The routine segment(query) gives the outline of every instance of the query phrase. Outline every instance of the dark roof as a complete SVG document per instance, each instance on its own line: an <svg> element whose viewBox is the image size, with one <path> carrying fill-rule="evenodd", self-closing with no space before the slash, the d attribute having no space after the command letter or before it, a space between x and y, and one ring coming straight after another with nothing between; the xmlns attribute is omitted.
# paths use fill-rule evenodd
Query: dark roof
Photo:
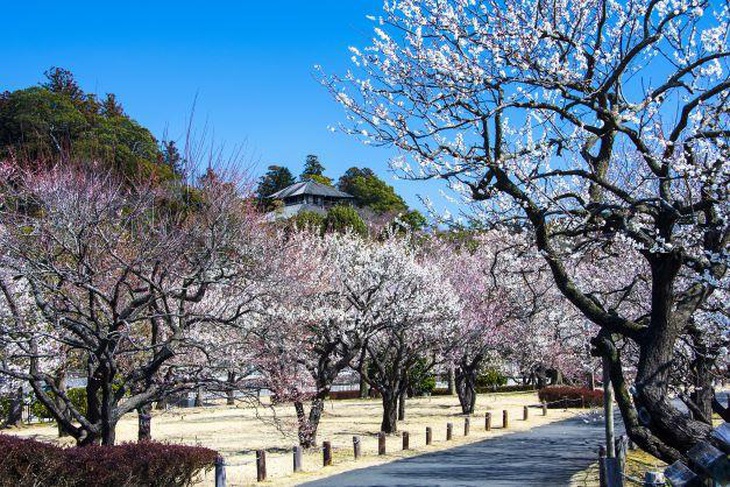
<svg viewBox="0 0 730 487"><path fill-rule="evenodd" d="M353 198L353 196L347 193L340 191L333 187L329 186L313 181L306 181L304 182L296 183L285 188L269 196L270 199L283 199L295 196L304 195L312 195L344 199L348 198Z"/></svg>

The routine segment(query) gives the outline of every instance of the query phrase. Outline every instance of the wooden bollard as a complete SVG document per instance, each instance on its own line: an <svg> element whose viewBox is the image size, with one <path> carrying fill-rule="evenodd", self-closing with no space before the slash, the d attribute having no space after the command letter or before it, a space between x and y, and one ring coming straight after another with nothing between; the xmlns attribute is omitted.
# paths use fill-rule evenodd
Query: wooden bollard
<svg viewBox="0 0 730 487"><path fill-rule="evenodd" d="M599 462L599 487L607 487L607 480L605 464L606 457L607 451L606 453L606 448L604 445L600 445L598 450Z"/></svg>
<svg viewBox="0 0 730 487"><path fill-rule="evenodd" d="M331 442L329 441L324 441L323 444L323 465L324 467L331 466L332 464L332 449Z"/></svg>
<svg viewBox="0 0 730 487"><path fill-rule="evenodd" d="M294 473L302 471L302 448L299 446L293 446L293 469Z"/></svg>
<svg viewBox="0 0 730 487"><path fill-rule="evenodd" d="M432 443L432 429L431 427L427 427L426 430L426 445L431 445Z"/></svg>
<svg viewBox="0 0 730 487"><path fill-rule="evenodd" d="M523 420L526 421L529 419L529 410L528 406L524 406L523 411Z"/></svg>
<svg viewBox="0 0 730 487"><path fill-rule="evenodd" d="M446 437L446 441L448 441L452 440L453 434L453 423L447 423L447 430Z"/></svg>
<svg viewBox="0 0 730 487"><path fill-rule="evenodd" d="M257 480L258 482L262 482L266 480L267 476L266 467L266 454L265 450L256 450L256 458Z"/></svg>
<svg viewBox="0 0 730 487"><path fill-rule="evenodd" d="M491 431L492 423L492 413L490 412L486 412L485 415L485 430L487 431Z"/></svg>
<svg viewBox="0 0 730 487"><path fill-rule="evenodd" d="M409 434L407 431L403 431L402 434L402 450L408 450L409 448Z"/></svg>
<svg viewBox="0 0 730 487"><path fill-rule="evenodd" d="M508 429L509 427L509 413L507 410L503 410L503 429Z"/></svg>
<svg viewBox="0 0 730 487"><path fill-rule="evenodd" d="M215 487L226 487L226 465L223 456L217 456L215 463Z"/></svg>
<svg viewBox="0 0 730 487"><path fill-rule="evenodd" d="M547 416L547 403L543 401L542 404L542 414L543 416Z"/></svg>
<svg viewBox="0 0 730 487"><path fill-rule="evenodd" d="M385 455L386 453L386 436L384 432L380 432L379 434L378 432L378 455Z"/></svg>
<svg viewBox="0 0 730 487"><path fill-rule="evenodd" d="M464 437L469 436L470 428L470 419L471 418L467 417L465 418L464 419Z"/></svg>
<svg viewBox="0 0 730 487"><path fill-rule="evenodd" d="M353 445L354 459L357 460L361 455L361 441L359 436L353 436Z"/></svg>

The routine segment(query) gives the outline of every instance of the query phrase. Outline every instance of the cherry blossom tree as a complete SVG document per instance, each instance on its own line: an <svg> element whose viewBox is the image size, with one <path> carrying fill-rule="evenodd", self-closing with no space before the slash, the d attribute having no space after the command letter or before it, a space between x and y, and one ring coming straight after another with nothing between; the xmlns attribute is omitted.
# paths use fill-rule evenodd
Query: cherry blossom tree
<svg viewBox="0 0 730 487"><path fill-rule="evenodd" d="M355 72L324 80L347 111L351 123L343 128L372 144L394 144L407 155L396 162L397 168L413 178L444 178L462 198L463 209L479 220L523 221L552 274L555 286L602 331L593 340L595 352L607 359L616 396L629 436L642 448L665 461L679 460L698 441L709 437L710 426L679 411L669 397L669 377L678 366L676 344L691 334L707 335L712 330L692 318L712 298L726 272L729 257L728 190L730 184L728 109L730 92L728 36L730 9L726 3L703 0L574 1L515 0L475 2L468 0L399 0L386 3L371 46L352 50ZM615 264L627 283L646 278L649 291L642 305L615 309L610 298L621 296L622 287L593 289L590 280L581 280L570 261L590 248L610 261L615 246L633 247L643 264L637 268ZM635 372L628 373L621 349L622 342L634 344L638 354Z"/></svg>
<svg viewBox="0 0 730 487"><path fill-rule="evenodd" d="M6 349L0 356L0 374L27 382L39 400L67 433L74 437L79 445L115 443L115 427L121 416L174 392L196 386L200 364L171 361L186 347L189 329L200 324L235 323L247 309L241 304L222 310L202 305L207 292L234 281L253 265L240 250L257 226L231 185L206 178L196 188L188 185L126 188L108 177L86 171L60 167L44 173L17 173L3 188L3 207L0 213L3 304L12 312L0 331ZM86 380L86 409L81 411L58 384L54 371L58 360L67 368L78 370Z"/></svg>
<svg viewBox="0 0 730 487"><path fill-rule="evenodd" d="M392 237L382 242L364 242L347 253L353 261L351 267L357 280L347 284L348 299L359 305L363 320L374 332L363 342L363 353L354 365L364 379L382 395L383 411L381 432L396 433L399 410L404 414L409 371L418 363L423 373L444 361L454 343L450 339L454 327L458 327L459 302L453 289L437 265L430 263L416 252L409 238ZM367 373L362 373L367 366Z"/></svg>

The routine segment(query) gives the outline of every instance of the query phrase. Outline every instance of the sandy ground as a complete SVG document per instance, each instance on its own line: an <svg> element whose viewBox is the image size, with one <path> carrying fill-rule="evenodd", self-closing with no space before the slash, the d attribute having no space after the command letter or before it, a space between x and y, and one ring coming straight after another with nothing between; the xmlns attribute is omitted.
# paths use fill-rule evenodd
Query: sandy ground
<svg viewBox="0 0 730 487"><path fill-rule="evenodd" d="M470 436L464 437L464 422L456 397L444 396L409 399L406 420L399 423L399 429L410 433L410 451L401 452L401 437L393 434L387 438L387 456L377 456L377 435L381 419L381 403L377 400L327 401L317 439L332 441L334 466L322 468L321 449L305 452L303 460L304 473L293 474L291 448L296 442L294 423L294 408L290 405L256 408L244 402L234 406L211 406L204 408L176 409L154 412L152 423L154 440L210 447L218 451L226 458L228 486L267 485L290 486L357 468L385 463L397 459L477 441L511 432L524 430L573 416L577 411L550 410L545 418L539 408L531 408L529 421L522 421L523 406L538 404L536 393L479 394L475 415L471 419ZM15 431L16 434L46 441L57 441L55 425L35 425ZM136 416L130 414L118 424L117 442L136 441ZM266 449L268 482L256 484L255 453L256 449ZM352 457L352 438L360 435L363 455L357 462ZM487 410L493 413L492 432L484 431L484 414ZM502 429L502 410L509 410L510 426L508 430ZM427 425L433 429L433 445L425 446L425 432ZM454 440L445 441L447 422L454 423ZM200 486L213 486L214 474L209 472L200 482Z"/></svg>

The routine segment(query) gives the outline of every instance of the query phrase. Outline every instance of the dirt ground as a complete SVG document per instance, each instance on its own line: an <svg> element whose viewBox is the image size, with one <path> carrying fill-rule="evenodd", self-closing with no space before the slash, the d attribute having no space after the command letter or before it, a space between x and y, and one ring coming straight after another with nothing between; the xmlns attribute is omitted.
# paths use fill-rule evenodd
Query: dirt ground
<svg viewBox="0 0 730 487"><path fill-rule="evenodd" d="M219 451L226 460L228 485L234 487L252 485L290 486L353 469L383 463L429 451L435 451L515 431L519 431L570 417L578 412L550 409L544 418L540 408L530 408L529 421L522 421L523 406L538 404L537 393L479 394L475 415L471 419L470 436L464 437L464 421L456 397L442 396L409 399L406 420L399 423L399 429L410 433L410 451L401 452L401 437L393 434L387 438L387 456L377 456L377 439L381 418L380 400L348 400L327 402L318 437L319 441L330 441L333 446L333 466L323 469L321 449L305 452L303 459L304 472L293 475L291 447L296 444L293 406L259 407L243 402L235 406L216 405L203 408L175 409L153 412L152 433L156 441L205 446ZM17 430L16 434L41 440L57 442L55 425L50 424L33 426ZM136 441L136 415L129 415L118 424L117 442ZM266 449L268 482L256 484L255 453L257 449ZM353 460L352 437L361 436L362 456L357 462ZM492 431L486 433L484 426L484 412L492 412ZM199 482L201 487L215 484L212 470ZM425 446L425 433L427 425L433 429L433 445ZM502 410L509 411L510 425L508 430L502 429ZM446 442L446 429L449 422L454 424L454 440Z"/></svg>

